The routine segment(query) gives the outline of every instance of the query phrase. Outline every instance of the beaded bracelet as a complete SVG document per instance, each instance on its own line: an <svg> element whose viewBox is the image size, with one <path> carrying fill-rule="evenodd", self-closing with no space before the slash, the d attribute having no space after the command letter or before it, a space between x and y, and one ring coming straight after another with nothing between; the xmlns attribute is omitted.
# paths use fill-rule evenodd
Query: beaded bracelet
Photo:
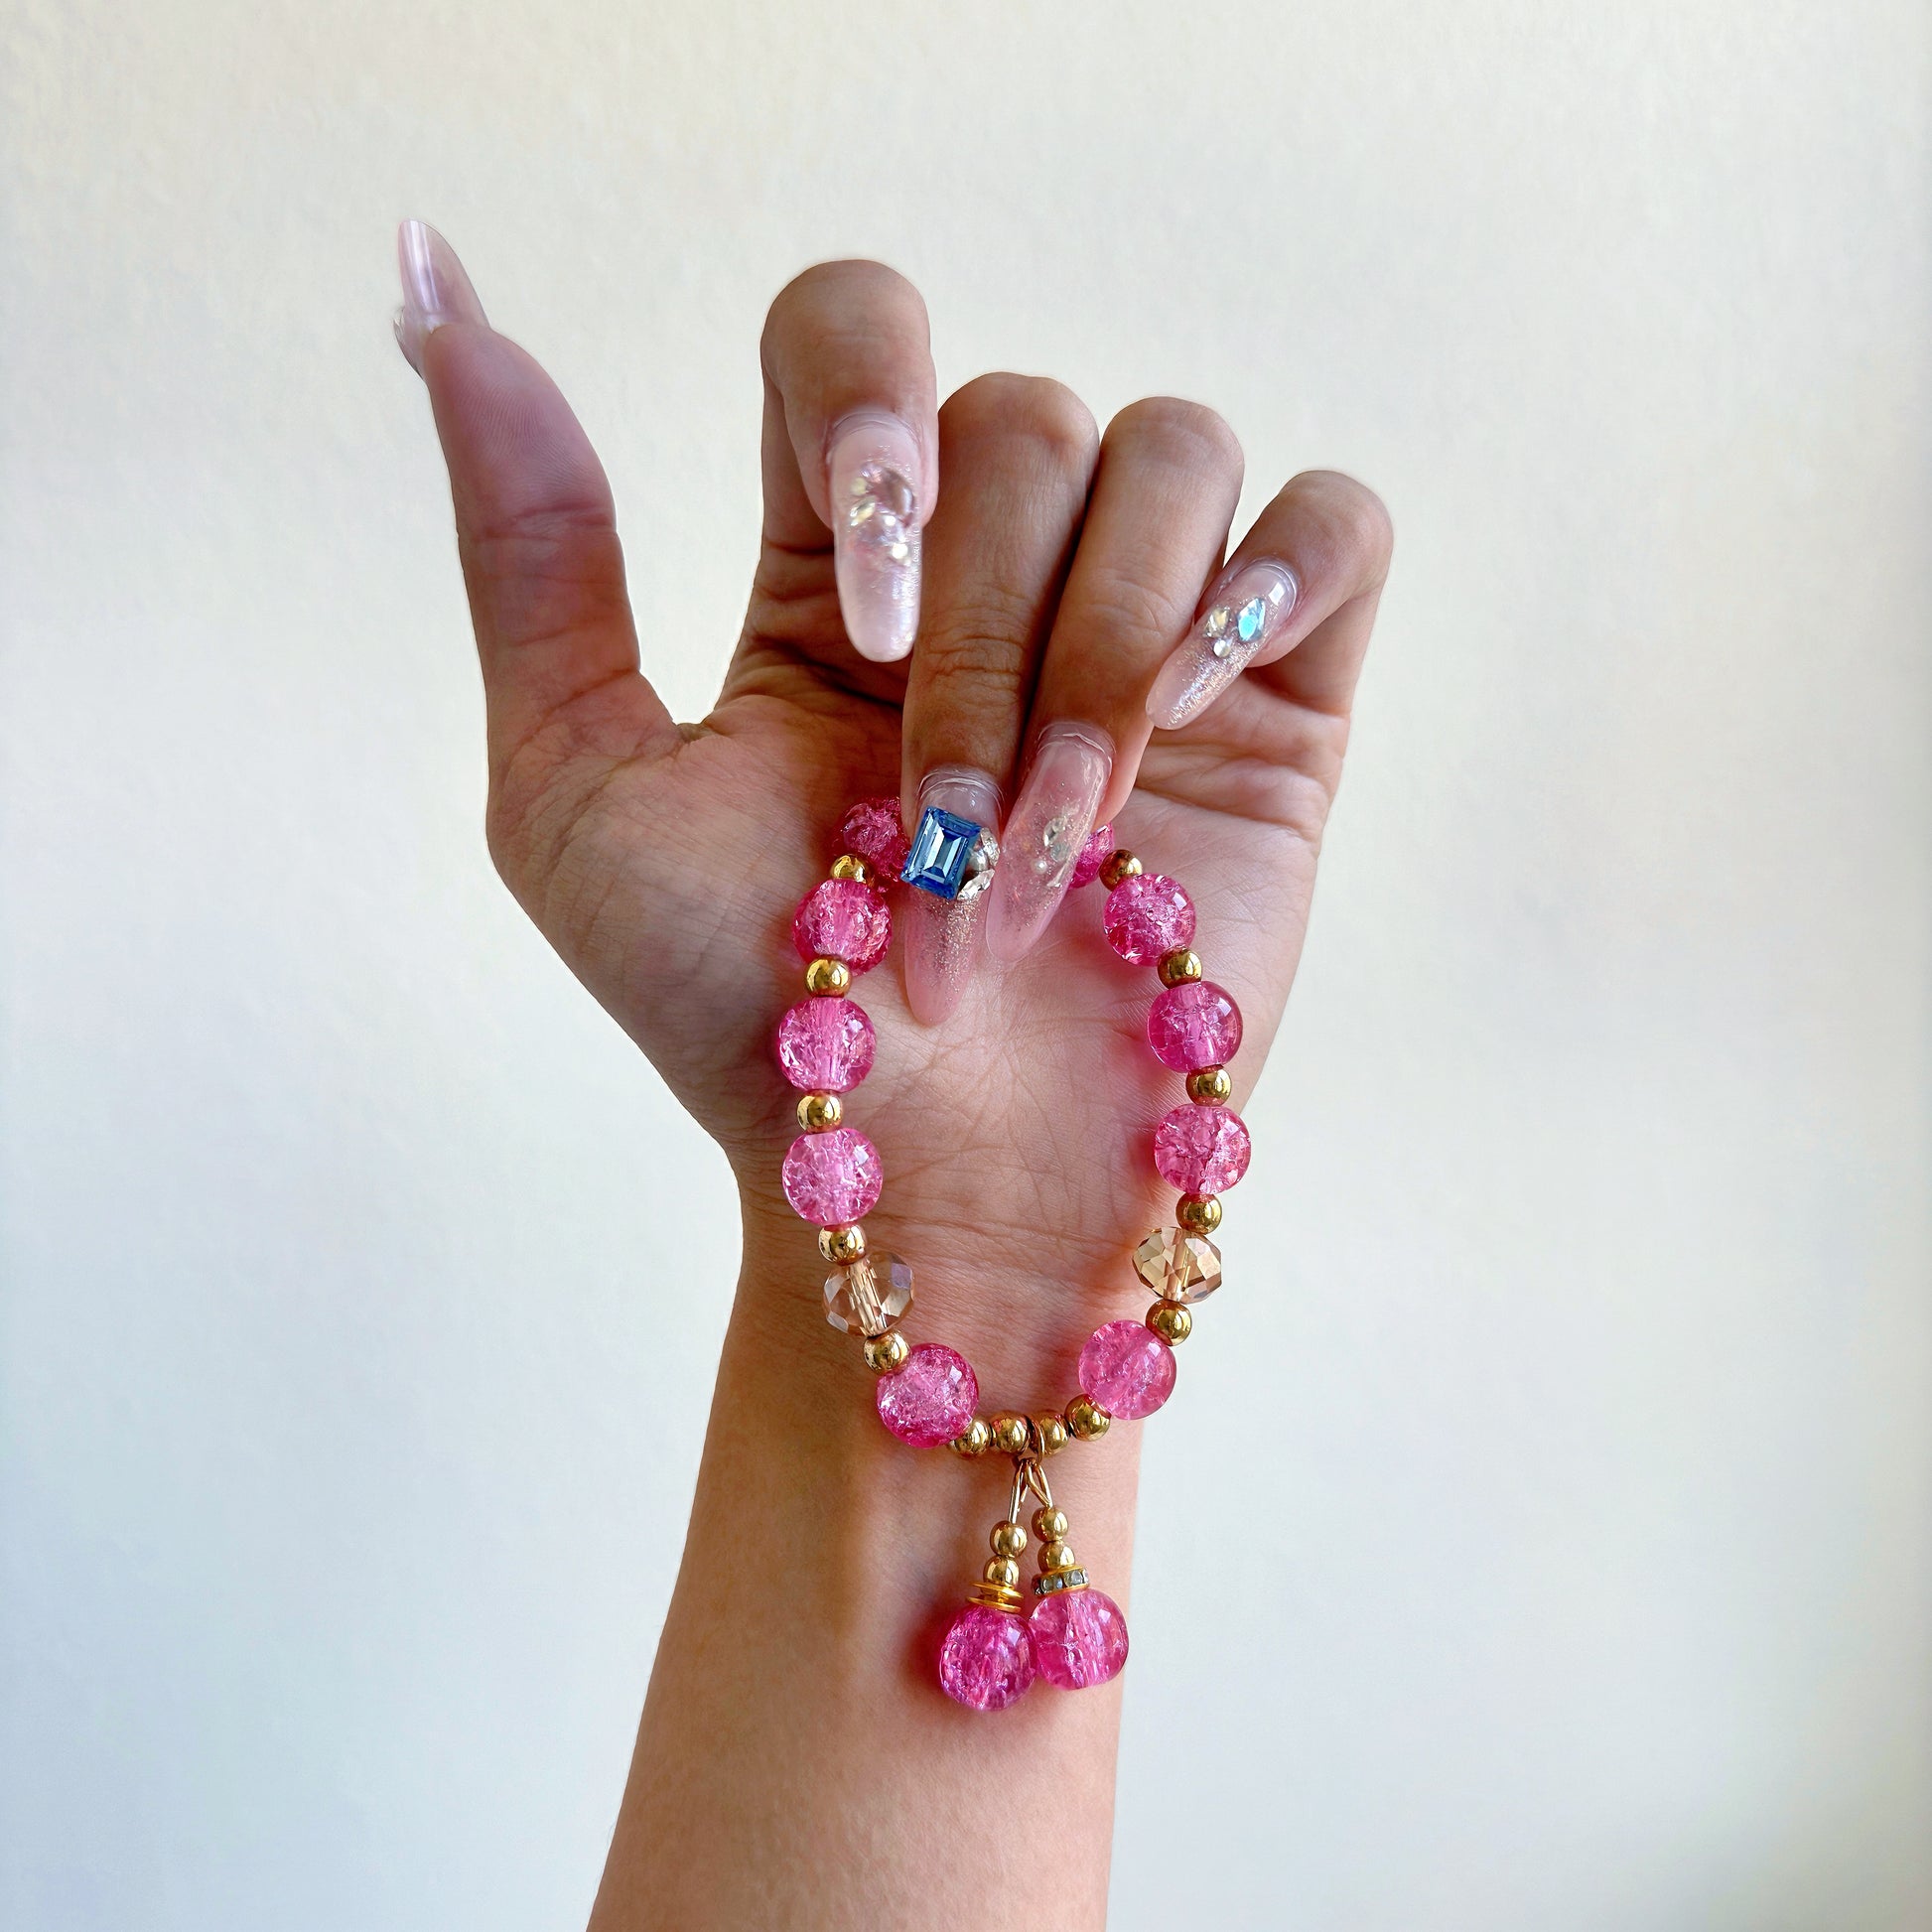
<svg viewBox="0 0 1932 1932"><path fill-rule="evenodd" d="M1114 1420L1142 1420L1166 1403L1176 1377L1173 1348L1192 1331L1191 1308L1221 1284L1218 1192L1240 1180L1250 1161L1249 1132L1226 1102L1232 1086L1225 1064L1241 1042L1241 1016L1231 996L1208 980L1192 947L1196 913L1184 889L1113 846L1110 826L1096 829L1073 862L1071 888L1101 880L1108 889L1102 923L1111 949L1133 965L1156 965L1162 985L1147 1017L1147 1038L1162 1064L1185 1075L1188 1100L1166 1113L1153 1134L1155 1168L1179 1192L1174 1227L1153 1230L1132 1253L1134 1273L1159 1296L1143 1320L1115 1319L1097 1328L1079 1351L1078 1394L1054 1414L978 1416L979 1382L965 1356L939 1343L909 1344L897 1324L913 1303L912 1269L897 1255L870 1253L861 1221L882 1193L883 1166L871 1141L844 1121L842 1098L868 1076L876 1049L874 1025L849 994L854 978L885 958L893 921L882 884L893 878L947 898L970 897L989 885L999 850L991 830L929 807L908 841L895 799L874 797L852 807L840 827L845 850L797 908L791 934L805 966L806 998L786 1011L776 1031L777 1057L798 1098L800 1133L783 1158L781 1183L790 1206L819 1228L819 1251L834 1268L822 1291L829 1322L862 1338L882 1423L902 1441L976 1458L994 1451L1013 1460L1009 1510L991 1532L992 1557L942 1640L937 1675L946 1694L978 1711L1006 1708L1039 1677L1064 1690L1108 1682L1125 1664L1129 1638L1120 1608L1089 1582L1066 1540L1067 1517L1054 1503L1044 1463L1073 1440L1096 1441ZM1032 1610L1025 1615L1019 1560L1030 1543L1020 1515L1030 1497L1039 1548Z"/></svg>

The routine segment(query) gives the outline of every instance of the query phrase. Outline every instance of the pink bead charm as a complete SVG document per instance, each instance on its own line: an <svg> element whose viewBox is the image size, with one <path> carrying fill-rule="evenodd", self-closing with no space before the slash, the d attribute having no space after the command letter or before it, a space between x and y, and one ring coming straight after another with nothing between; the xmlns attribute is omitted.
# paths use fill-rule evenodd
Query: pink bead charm
<svg viewBox="0 0 1932 1932"><path fill-rule="evenodd" d="M956 1613L941 1644L939 1674L942 1689L957 1702L982 1713L1006 1709L1030 1688L1036 1670L1028 1621L1016 1613L973 1602Z"/></svg>
<svg viewBox="0 0 1932 1932"><path fill-rule="evenodd" d="M897 797L877 796L860 800L849 809L841 823L841 836L846 850L874 865L887 882L897 881L909 850L909 842L901 826L899 802Z"/></svg>
<svg viewBox="0 0 1932 1932"><path fill-rule="evenodd" d="M1129 1641L1124 1616L1111 1597L1091 1587L1063 1590L1041 1597L1028 1617L1034 1664L1042 1680L1066 1691L1102 1684L1117 1676L1127 1660Z"/></svg>
<svg viewBox="0 0 1932 1932"><path fill-rule="evenodd" d="M1097 878L1107 859L1115 848L1113 829L1109 823L1098 827L1089 835L1075 861L1069 880L1069 891L1085 887Z"/></svg>
<svg viewBox="0 0 1932 1932"><path fill-rule="evenodd" d="M816 887L801 903L792 922L793 943L800 957L808 961L821 956L842 960L857 974L872 969L885 955L891 938L891 913L885 898L872 889L853 880L829 880Z"/></svg>
<svg viewBox="0 0 1932 1932"><path fill-rule="evenodd" d="M1167 1066L1182 1073L1224 1063L1237 1051L1243 1034L1239 1008L1222 987L1207 981L1182 983L1161 993L1154 1001L1147 1020L1148 1038L1156 1056Z"/></svg>
<svg viewBox="0 0 1932 1932"><path fill-rule="evenodd" d="M1163 1178L1183 1193L1218 1193L1238 1182L1246 1173L1251 1158L1251 1139L1243 1121L1232 1109L1216 1104L1180 1104L1170 1111L1156 1127L1154 1148L1156 1166Z"/></svg>
<svg viewBox="0 0 1932 1932"><path fill-rule="evenodd" d="M1189 945L1195 933L1195 910L1187 894L1174 880L1159 874L1136 874L1125 879L1109 894L1102 916L1107 941L1117 954L1132 964L1153 964L1169 951Z"/></svg>
<svg viewBox="0 0 1932 1932"><path fill-rule="evenodd" d="M863 1081L872 1068L876 1047L876 1032L863 1008L847 998L813 996L794 1005L782 1017L774 1038L778 1060L790 1084L801 1091L848 1092Z"/></svg>
<svg viewBox="0 0 1932 1932"><path fill-rule="evenodd" d="M945 1345L927 1343L913 1346L901 1367L881 1376L876 1385L876 1405L882 1421L892 1433L917 1448L937 1447L955 1439L971 1421L979 1392L976 1378L967 1358Z"/></svg>
<svg viewBox="0 0 1932 1932"><path fill-rule="evenodd" d="M782 1163L781 1183L787 1201L804 1220L822 1226L834 1226L859 1220L877 1203L883 1186L883 1168L873 1143L855 1128L844 1127L799 1136L790 1146Z"/></svg>
<svg viewBox="0 0 1932 1932"><path fill-rule="evenodd" d="M1080 1353L1077 1372L1080 1390L1112 1417L1122 1420L1140 1420L1155 1413L1167 1401L1174 1385L1176 1366L1171 1346L1139 1320L1121 1319L1102 1325L1091 1334Z"/></svg>

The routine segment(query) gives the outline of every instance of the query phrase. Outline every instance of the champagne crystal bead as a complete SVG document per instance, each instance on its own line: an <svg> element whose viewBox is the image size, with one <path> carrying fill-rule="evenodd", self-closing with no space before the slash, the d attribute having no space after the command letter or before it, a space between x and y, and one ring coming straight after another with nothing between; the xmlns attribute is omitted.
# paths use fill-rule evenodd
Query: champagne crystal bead
<svg viewBox="0 0 1932 1932"><path fill-rule="evenodd" d="M897 1255L884 1252L864 1255L827 1277L822 1288L827 1320L839 1330L869 1336L882 1334L910 1308L914 1298L911 1266Z"/></svg>
<svg viewBox="0 0 1932 1932"><path fill-rule="evenodd" d="M1188 1304L1206 1299L1222 1284L1221 1254L1211 1241L1176 1227L1152 1231L1133 1253L1134 1268L1141 1281L1165 1301Z"/></svg>

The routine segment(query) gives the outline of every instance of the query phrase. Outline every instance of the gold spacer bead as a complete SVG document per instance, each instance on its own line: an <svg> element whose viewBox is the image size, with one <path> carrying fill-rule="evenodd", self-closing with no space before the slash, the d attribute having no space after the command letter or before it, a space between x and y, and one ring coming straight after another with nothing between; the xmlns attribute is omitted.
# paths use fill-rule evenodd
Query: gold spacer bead
<svg viewBox="0 0 1932 1932"><path fill-rule="evenodd" d="M820 996L842 996L849 991L852 981L852 973L844 961L820 956L809 963L805 973L805 983L808 993Z"/></svg>
<svg viewBox="0 0 1932 1932"><path fill-rule="evenodd" d="M1141 862L1132 853L1118 848L1103 863L1099 876L1101 883L1110 891L1119 885L1125 878L1141 874L1144 869Z"/></svg>
<svg viewBox="0 0 1932 1932"><path fill-rule="evenodd" d="M865 1361L875 1372L883 1374L897 1369L903 1365L909 1353L909 1345L900 1331L893 1329L867 1339L864 1345Z"/></svg>
<svg viewBox="0 0 1932 1932"><path fill-rule="evenodd" d="M1213 1194L1189 1194L1180 1195L1176 1205L1176 1221L1184 1231L1199 1234L1210 1234L1220 1225L1222 1214L1220 1202Z"/></svg>
<svg viewBox="0 0 1932 1932"><path fill-rule="evenodd" d="M1068 1527L1068 1521L1063 1511L1051 1506L1043 1506L1035 1510L1032 1520L1034 1532L1045 1544L1064 1538Z"/></svg>
<svg viewBox="0 0 1932 1932"><path fill-rule="evenodd" d="M1019 1564L1010 1558L994 1557L984 1566L983 1577L986 1583L1008 1589L1018 1588L1021 1579L1021 1570Z"/></svg>
<svg viewBox="0 0 1932 1932"><path fill-rule="evenodd" d="M993 1417L991 1425L994 1445L1003 1454L1025 1454L1031 1447L1030 1426L1027 1418L1004 1412Z"/></svg>
<svg viewBox="0 0 1932 1932"><path fill-rule="evenodd" d="M856 855L847 852L836 859L830 869L830 878L839 881L853 881L869 887L877 887L877 874L871 863Z"/></svg>
<svg viewBox="0 0 1932 1932"><path fill-rule="evenodd" d="M954 1452L964 1457L977 1457L986 1453L992 1446L992 1433L990 1427L983 1419L974 1418L961 1433L948 1446Z"/></svg>
<svg viewBox="0 0 1932 1932"><path fill-rule="evenodd" d="M1092 1399L1082 1394L1068 1403L1065 1413L1066 1424L1071 1436L1083 1441L1095 1440L1106 1433L1111 1419Z"/></svg>
<svg viewBox="0 0 1932 1932"><path fill-rule="evenodd" d="M822 1228L818 1232L818 1244L822 1257L829 1262L843 1265L860 1259L867 1252L867 1239L862 1225L856 1223Z"/></svg>
<svg viewBox="0 0 1932 1932"><path fill-rule="evenodd" d="M1069 1440L1063 1419L1056 1415L1042 1415L1032 1419L1032 1448L1036 1454L1043 1456L1055 1454L1065 1449Z"/></svg>
<svg viewBox="0 0 1932 1932"><path fill-rule="evenodd" d="M1164 986L1172 988L1181 984L1197 982L1203 978L1204 968L1198 953L1182 946L1165 953L1158 962L1158 974Z"/></svg>
<svg viewBox="0 0 1932 1932"><path fill-rule="evenodd" d="M1039 1567L1042 1573L1065 1570L1076 1567L1076 1561L1072 1549L1065 1541L1056 1539L1046 1544L1040 1552Z"/></svg>
<svg viewBox="0 0 1932 1932"><path fill-rule="evenodd" d="M1184 1306L1163 1300L1154 1305L1146 1315L1146 1325L1171 1346L1184 1341L1191 1334L1192 1318L1190 1311Z"/></svg>
<svg viewBox="0 0 1932 1932"><path fill-rule="evenodd" d="M1026 1552L1029 1540L1027 1533L1019 1524L1011 1521L1002 1521L991 1533L991 1545L996 1557L1016 1559Z"/></svg>
<svg viewBox="0 0 1932 1932"><path fill-rule="evenodd" d="M1186 1089L1189 1099L1199 1104L1224 1103L1232 1096L1232 1079L1225 1066L1216 1065L1188 1073L1186 1080Z"/></svg>
<svg viewBox="0 0 1932 1932"><path fill-rule="evenodd" d="M817 1132L836 1128L842 1123L843 1103L837 1094L828 1092L808 1092L799 1097L796 1111L798 1123L806 1132Z"/></svg>
<svg viewBox="0 0 1932 1932"><path fill-rule="evenodd" d="M1013 1574L1013 1583L989 1576L985 1582L974 1587L969 1593L969 1600L1015 1614L1021 1613L1024 1599L1018 1586L1020 1572L1018 1565L996 1561L986 1567L989 1572L998 1567Z"/></svg>

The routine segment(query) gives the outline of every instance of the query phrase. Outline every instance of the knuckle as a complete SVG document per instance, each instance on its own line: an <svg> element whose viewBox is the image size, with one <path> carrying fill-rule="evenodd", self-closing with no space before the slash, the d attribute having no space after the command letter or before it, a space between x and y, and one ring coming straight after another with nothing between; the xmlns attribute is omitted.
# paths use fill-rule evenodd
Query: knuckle
<svg viewBox="0 0 1932 1932"><path fill-rule="evenodd" d="M1178 609L1173 597L1130 570L1112 565L1094 570L1080 586L1079 610L1082 627L1092 633L1133 645L1153 645L1169 643L1188 614Z"/></svg>
<svg viewBox="0 0 1932 1932"><path fill-rule="evenodd" d="M1022 590L990 581L976 587L968 599L954 604L922 631L919 641L920 677L953 685L966 677L1019 686L1025 670L1029 642L1039 617L1034 601Z"/></svg>
<svg viewBox="0 0 1932 1932"><path fill-rule="evenodd" d="M1174 397L1151 397L1138 400L1120 411L1109 426L1108 443L1121 445L1138 455L1169 463L1206 477L1241 474L1245 461L1239 440L1222 416L1206 405Z"/></svg>
<svg viewBox="0 0 1932 1932"><path fill-rule="evenodd" d="M870 343L911 327L922 335L926 327L926 311L920 294L911 282L888 265L868 259L844 259L815 264L791 279L770 303L761 340L761 356L768 370L780 345L791 343L812 349Z"/></svg>
<svg viewBox="0 0 1932 1932"><path fill-rule="evenodd" d="M1070 388L1052 379L1001 372L982 375L963 386L946 404L947 428L966 439L986 436L1023 439L1038 446L1055 469L1083 478L1090 472L1098 447L1098 432L1091 413Z"/></svg>

